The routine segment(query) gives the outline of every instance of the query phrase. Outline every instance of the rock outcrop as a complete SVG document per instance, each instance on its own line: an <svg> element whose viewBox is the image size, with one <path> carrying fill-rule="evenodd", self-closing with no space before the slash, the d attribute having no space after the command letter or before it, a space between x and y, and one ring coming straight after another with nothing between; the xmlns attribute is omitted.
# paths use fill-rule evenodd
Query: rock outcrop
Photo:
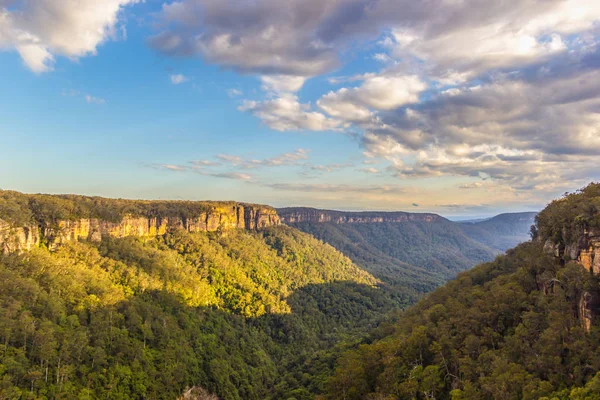
<svg viewBox="0 0 600 400"><path fill-rule="evenodd" d="M0 219L0 253L7 252L28 251L39 246L41 240L40 229L36 226L32 226L16 227Z"/></svg>
<svg viewBox="0 0 600 400"><path fill-rule="evenodd" d="M581 294L578 305L578 316L584 329L588 332L590 331L593 321L594 314L593 311L593 297L590 293L586 291Z"/></svg>
<svg viewBox="0 0 600 400"><path fill-rule="evenodd" d="M348 212L324 210L298 207L299 208L286 208L276 209L283 223L290 224L294 224L306 222L317 223L321 223L328 222L338 224L355 223L398 223L410 221L416 221L431 222L444 220L446 219L436 214L420 213L394 212Z"/></svg>
<svg viewBox="0 0 600 400"><path fill-rule="evenodd" d="M107 221L96 218L87 218L75 220L62 220L50 225L40 224L41 225L14 226L0 219L0 252L8 252L29 251L43 243L52 251L65 242L81 240L99 241L105 236L119 238L130 236L143 237L152 237L179 230L184 230L190 232L208 232L220 230L241 229L253 230L281 224L279 217L273 208L238 204L232 206L228 205L217 206L193 218L171 217L163 217L149 218L127 215L118 222Z"/></svg>
<svg viewBox="0 0 600 400"><path fill-rule="evenodd" d="M595 275L600 274L600 231L592 229L583 229L574 241L568 244L556 243L549 239L544 242L544 250L547 254L551 254L565 261L573 260L578 262L587 270Z"/></svg>
<svg viewBox="0 0 600 400"><path fill-rule="evenodd" d="M564 229L561 237L575 237L576 239L570 241L562 240L557 243L550 239L546 239L544 243L544 252L560 259L563 263L569 261L575 261L592 274L596 275L600 274L600 231L593 229L583 229L578 234L572 235L568 235ZM589 332L593 322L596 317L600 299L586 291L580 294L577 313L582 325L585 330Z"/></svg>

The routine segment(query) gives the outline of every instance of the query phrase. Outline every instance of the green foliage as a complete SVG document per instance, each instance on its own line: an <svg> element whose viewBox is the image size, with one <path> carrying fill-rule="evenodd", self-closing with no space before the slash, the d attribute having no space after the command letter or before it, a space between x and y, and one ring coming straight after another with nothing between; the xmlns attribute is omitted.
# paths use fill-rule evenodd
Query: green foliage
<svg viewBox="0 0 600 400"><path fill-rule="evenodd" d="M19 255L0 256L0 399L110 398L115 399L149 398L156 399L175 399L188 387L202 387L224 399L311 398L323 389L337 354L377 324L396 305L384 291L376 287L376 280L334 249L305 234L288 227L277 227L258 232L235 231L208 234L179 232L145 241L135 238L107 239L97 244L84 242L69 244L52 253L42 249Z"/></svg>
<svg viewBox="0 0 600 400"><path fill-rule="evenodd" d="M462 274L426 297L402 315L391 330L375 332L367 345L360 345L344 354L338 361L334 375L328 381L326 399L450 399L522 399L529 400L600 399L600 324L596 321L587 333L580 319L580 300L584 294L595 300L593 311L597 316L600 296L600 280L575 262L565 262L543 252L543 239L557 234L564 240L575 240L568 232L598 226L600 185L593 184L581 191L554 202L539 214L537 227L542 238L519 246L493 261Z"/></svg>
<svg viewBox="0 0 600 400"><path fill-rule="evenodd" d="M538 236L544 241L548 239L552 240L556 244L564 245L574 243L582 233L584 229L596 229L600 228L600 183L592 183L586 187L572 194L566 193L564 197L552 202L537 216L536 220L538 227Z"/></svg>

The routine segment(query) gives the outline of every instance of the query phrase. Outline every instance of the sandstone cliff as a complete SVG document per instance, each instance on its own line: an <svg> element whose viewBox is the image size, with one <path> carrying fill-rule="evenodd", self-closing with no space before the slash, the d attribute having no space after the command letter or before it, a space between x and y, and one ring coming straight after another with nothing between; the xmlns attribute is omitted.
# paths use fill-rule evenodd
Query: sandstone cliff
<svg viewBox="0 0 600 400"><path fill-rule="evenodd" d="M431 222L440 221L446 219L436 214L397 212L347 212L315 209L311 208L296 207L292 208L281 208L277 210L282 222L288 224L293 224L307 222L318 223L329 222L337 224L354 223L397 223L411 221L416 221Z"/></svg>
<svg viewBox="0 0 600 400"><path fill-rule="evenodd" d="M546 239L544 243L544 251L547 253L566 261L574 260L581 264L584 268L595 275L600 274L600 230L596 229L590 229L582 228L578 235L575 235L575 239L568 241L562 241L556 242L551 239ZM567 236L565 233L563 236Z"/></svg>
<svg viewBox="0 0 600 400"><path fill-rule="evenodd" d="M214 202L210 209L193 218L177 217L156 217L150 218L130 215L126 215L118 222L108 221L97 218L83 218L72 220L61 220L50 223L35 223L19 226L0 219L0 252L27 251L44 244L52 250L64 243L71 241L82 240L99 241L104 236L119 238L128 236L151 237L178 230L184 230L190 232L205 232L234 229L245 229L252 230L281 224L279 218L275 210L268 207L251 205L224 203L220 205Z"/></svg>
<svg viewBox="0 0 600 400"><path fill-rule="evenodd" d="M563 229L561 237L558 241L550 239L538 238L544 242L544 252L552 255L558 258L564 263L568 261L575 261L581 265L592 274L596 275L600 274L600 231L597 229L581 228L580 232L573 233ZM600 300L597 296L593 296L590 292L584 291L579 297L577 313L582 325L585 330L589 332L596 316ZM575 238L568 241L567 238Z"/></svg>

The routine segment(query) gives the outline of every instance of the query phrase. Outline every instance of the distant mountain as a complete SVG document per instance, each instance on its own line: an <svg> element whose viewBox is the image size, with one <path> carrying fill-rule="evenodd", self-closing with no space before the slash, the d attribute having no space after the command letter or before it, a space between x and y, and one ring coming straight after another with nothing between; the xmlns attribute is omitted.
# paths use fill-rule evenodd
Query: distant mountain
<svg viewBox="0 0 600 400"><path fill-rule="evenodd" d="M396 285L400 283L406 284L419 291L426 291L452 277L458 272L469 268L478 263L493 259L499 251L480 243L467 235L460 224L452 222L436 214L423 214L400 212L346 212L300 208L284 208L276 210L283 223L293 226L328 243L350 257L353 261L381 279Z"/></svg>
<svg viewBox="0 0 600 400"><path fill-rule="evenodd" d="M535 222L536 212L523 212L521 213L509 213L501 214L486 220L473 223L463 223L462 227L469 237L486 245L497 250L504 251L530 239L530 228Z"/></svg>
<svg viewBox="0 0 600 400"><path fill-rule="evenodd" d="M503 214L487 220L469 224L453 222L436 214L397 212L348 212L298 207L276 209L282 222L311 234L336 248L348 256L356 263L384 281L398 285L406 285L420 292L430 291L432 287L479 263L492 260L496 255L521 242L529 240L528 233L531 225L534 221L535 213Z"/></svg>
<svg viewBox="0 0 600 400"><path fill-rule="evenodd" d="M482 222L487 220L491 218L476 218L458 219L451 218L449 219L455 222L466 224Z"/></svg>

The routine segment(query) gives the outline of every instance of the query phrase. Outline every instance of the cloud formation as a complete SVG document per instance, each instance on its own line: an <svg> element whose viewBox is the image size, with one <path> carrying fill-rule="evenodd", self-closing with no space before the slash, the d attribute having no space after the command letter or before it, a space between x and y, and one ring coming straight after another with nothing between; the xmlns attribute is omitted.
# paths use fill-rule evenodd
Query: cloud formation
<svg viewBox="0 0 600 400"><path fill-rule="evenodd" d="M240 96L244 94L243 93L241 90L233 88L229 89L227 91L228 96L233 98L234 97Z"/></svg>
<svg viewBox="0 0 600 400"><path fill-rule="evenodd" d="M189 81L189 78L182 74L172 74L171 76L170 74L170 79L171 83L175 85L179 85L181 84Z"/></svg>
<svg viewBox="0 0 600 400"><path fill-rule="evenodd" d="M308 165L310 150L300 148L292 152L283 153L269 158L259 159L250 158L229 154L220 154L214 157L218 161L208 160L193 160L188 162L187 165L156 163L148 165L154 168L158 167L165 170L177 172L193 172L201 175L215 177L251 181L255 179L254 175L249 174L248 170L266 167L300 166L304 167Z"/></svg>
<svg viewBox="0 0 600 400"><path fill-rule="evenodd" d="M275 130L282 131L301 130L322 131L339 129L342 125L341 121L329 117L319 112L311 110L310 104L301 104L296 95L286 93L274 99L262 101L252 101L246 100L239 108L240 111L250 112L262 120L266 125Z"/></svg>
<svg viewBox="0 0 600 400"><path fill-rule="evenodd" d="M52 70L57 55L75 59L96 54L97 49L104 41L117 39L120 34L118 27L120 13L123 8L140 0L32 0L12 1L2 0L0 4L0 49L17 51L28 68L37 73L46 72Z"/></svg>
<svg viewBox="0 0 600 400"><path fill-rule="evenodd" d="M452 187L481 192L495 186L511 192L534 191L555 192L599 177L600 154L600 2L587 0L452 1L376 0L255 0L174 0L161 7L150 44L163 54L200 57L207 61L241 73L257 75L263 92L257 100L242 100L239 110L255 115L267 126L278 131L344 132L358 139L367 163L377 164L377 168L363 168L361 172L407 180L442 177L459 177ZM51 70L58 56L73 59L94 55L102 43L122 37L122 10L141 0L0 0L0 50L16 51L30 70L39 73ZM264 167L304 165L306 170L328 172L338 169L331 165L307 165L308 155L300 150L261 160L235 155L222 155L213 160L199 160L183 166L164 164L163 169L193 171L244 180L242 170ZM347 60L356 60L354 47L378 70L354 72L345 77L328 77L334 88L323 89L315 96L317 84L301 92L308 79L333 72ZM104 104L103 98L65 90L64 95L78 96L91 104ZM169 76L172 84L182 84L189 79L180 73ZM244 96L238 88L226 91L232 97ZM237 171L209 170L222 165Z"/></svg>
<svg viewBox="0 0 600 400"><path fill-rule="evenodd" d="M168 54L198 55L213 63L242 72L259 75L268 98L244 102L239 109L253 114L277 131L357 131L367 159L387 161L387 172L403 180L451 175L469 178L471 187L490 180L510 190L557 191L568 181L574 186L598 175L590 166L600 162L600 71L600 3L587 0L566 0L494 2L476 0L419 2L405 0L291 0L284 3L274 0L259 0L242 4L218 0L180 0L163 7L161 15L164 29L151 40L154 47ZM302 101L297 93L308 78L336 70L350 46L374 40L379 44L373 56L383 68L348 78L330 78L330 83L345 86L322 95L314 104Z"/></svg>
<svg viewBox="0 0 600 400"><path fill-rule="evenodd" d="M295 0L283 2L267 0L240 3L234 0L183 0L164 5L161 14L161 20L166 27L149 41L155 48L165 53L188 56L200 55L211 62L246 73L250 72L265 75L314 76L330 70L338 65L338 59L335 49L319 37L319 26L330 13L332 2L326 1L322 2L313 0L303 1Z"/></svg>
<svg viewBox="0 0 600 400"><path fill-rule="evenodd" d="M273 184L266 184L264 185L276 190L301 192L342 193L382 194L390 195L391 194L403 194L407 193L407 189L399 186L383 185L360 185L338 184L317 183L313 184L295 183L275 183Z"/></svg>
<svg viewBox="0 0 600 400"><path fill-rule="evenodd" d="M274 167L296 165L303 165L305 160L309 159L310 150L300 148L292 152L284 153L270 158L262 159L257 159L245 158L238 156L227 154L221 154L216 157L222 161L243 169L250 169L260 167Z"/></svg>
<svg viewBox="0 0 600 400"><path fill-rule="evenodd" d="M96 97L91 95L87 95L86 94L85 99L88 104L96 104L98 105L105 104L105 99L98 97Z"/></svg>
<svg viewBox="0 0 600 400"><path fill-rule="evenodd" d="M322 97L317 103L320 108L333 117L341 118L351 121L362 121L369 120L373 114L371 110L392 110L407 104L419 102L419 95L428 87L417 75L408 75L368 74L363 77L363 81L360 86L352 88L343 88L335 92L330 92Z"/></svg>

